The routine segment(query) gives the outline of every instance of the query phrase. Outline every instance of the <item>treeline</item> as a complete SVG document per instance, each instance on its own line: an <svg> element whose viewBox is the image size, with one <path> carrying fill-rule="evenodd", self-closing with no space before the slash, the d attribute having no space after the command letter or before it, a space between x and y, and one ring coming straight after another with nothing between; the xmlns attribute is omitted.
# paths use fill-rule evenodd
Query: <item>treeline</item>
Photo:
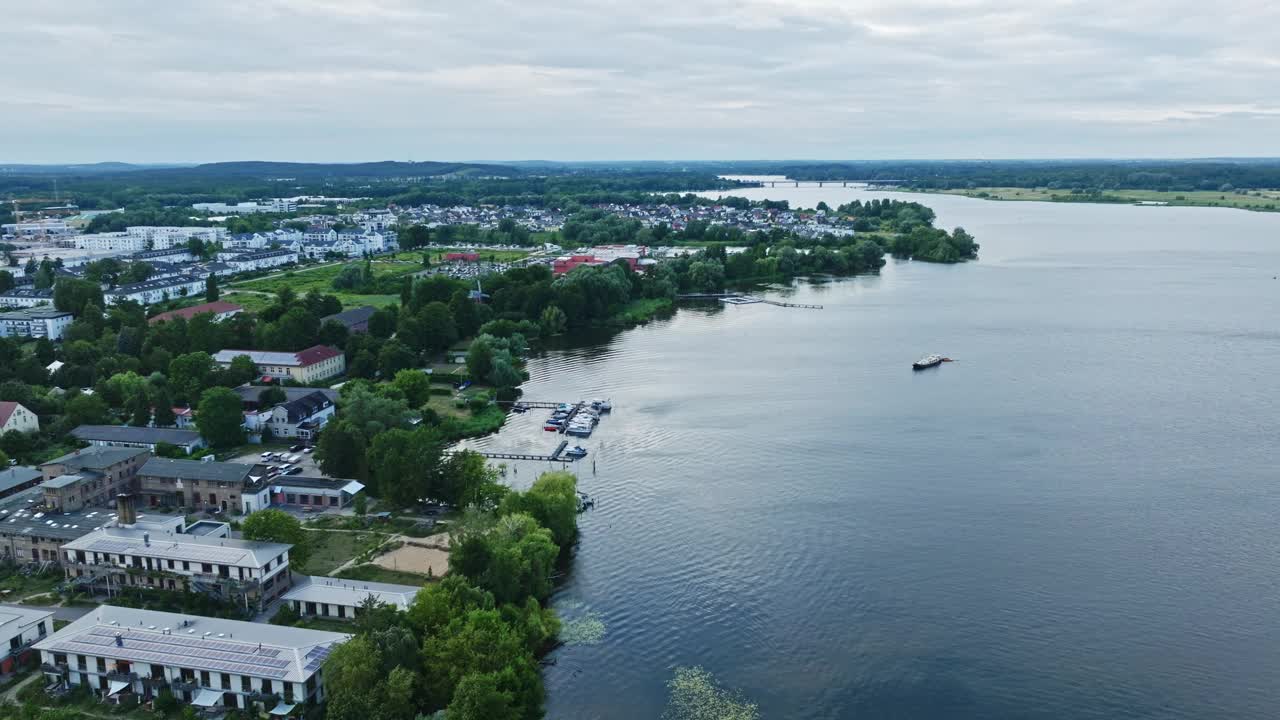
<svg viewBox="0 0 1280 720"><path fill-rule="evenodd" d="M947 161L868 161L833 163L779 163L727 164L717 169L726 172L782 175L801 180L855 180L892 182L920 189L959 189L981 187L1007 187L1096 190L1137 189L1168 191L1263 189L1280 187L1280 161L1273 159L1216 160L1177 160L1109 161L1105 160Z"/></svg>
<svg viewBox="0 0 1280 720"><path fill-rule="evenodd" d="M570 473L545 473L523 494L498 487L501 497L483 507L472 507L452 532L449 576L422 589L406 611L369 602L356 617L354 638L336 648L324 665L327 720L411 720L441 712L450 720L533 720L542 716L544 691L537 658L554 645L560 624L553 611L543 606L549 596L557 562L566 558L577 534L576 480Z"/></svg>

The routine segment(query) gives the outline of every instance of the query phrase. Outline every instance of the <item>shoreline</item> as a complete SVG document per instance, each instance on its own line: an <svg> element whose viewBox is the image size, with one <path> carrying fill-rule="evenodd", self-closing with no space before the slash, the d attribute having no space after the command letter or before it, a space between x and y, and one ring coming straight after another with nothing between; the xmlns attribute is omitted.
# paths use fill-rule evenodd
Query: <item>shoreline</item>
<svg viewBox="0 0 1280 720"><path fill-rule="evenodd" d="M1065 204L1131 205L1145 207L1190 207L1215 208L1265 213L1280 212L1280 190L1256 191L1276 194L1272 195L1237 195L1232 191L1190 191L1112 190L1097 194L1072 194L1068 191L1051 191L1037 188L983 187L968 189L923 189L902 187L891 189L896 192L930 195L951 195L998 202L1049 202ZM1257 204L1231 202L1232 198L1256 198Z"/></svg>

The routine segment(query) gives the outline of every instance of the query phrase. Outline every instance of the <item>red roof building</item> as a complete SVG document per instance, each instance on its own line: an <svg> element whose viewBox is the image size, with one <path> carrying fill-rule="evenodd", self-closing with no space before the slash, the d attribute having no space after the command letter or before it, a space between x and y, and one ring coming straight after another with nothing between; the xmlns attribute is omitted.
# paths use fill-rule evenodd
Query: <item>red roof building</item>
<svg viewBox="0 0 1280 720"><path fill-rule="evenodd" d="M204 313L210 313L215 315L215 320L223 320L231 317L242 311L243 307L229 302L215 301L216 302L202 304L158 314L149 319L149 324L155 324L180 317L189 321L196 315Z"/></svg>
<svg viewBox="0 0 1280 720"><path fill-rule="evenodd" d="M444 259L446 261L475 262L478 262L480 257L478 252L451 252L445 254Z"/></svg>

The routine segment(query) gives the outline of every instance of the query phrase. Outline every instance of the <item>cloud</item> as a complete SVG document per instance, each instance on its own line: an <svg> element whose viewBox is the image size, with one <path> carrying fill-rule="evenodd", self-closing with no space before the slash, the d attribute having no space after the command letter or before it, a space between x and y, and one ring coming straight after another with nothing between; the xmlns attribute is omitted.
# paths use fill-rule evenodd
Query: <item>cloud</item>
<svg viewBox="0 0 1280 720"><path fill-rule="evenodd" d="M66 0L56 5L0 0L0 41L7 50L0 92L10 110L0 148L0 161L56 162L113 159L142 161L239 159L358 160L388 158L493 159L790 158L1280 155L1280 118L1271 99L1280 96L1280 3L1240 0L1229 9L1182 0L1117 3L1098 0L900 0L897 4L856 0L566 0L550 3L485 0L451 3L410 0L201 0L164 4L148 0Z"/></svg>

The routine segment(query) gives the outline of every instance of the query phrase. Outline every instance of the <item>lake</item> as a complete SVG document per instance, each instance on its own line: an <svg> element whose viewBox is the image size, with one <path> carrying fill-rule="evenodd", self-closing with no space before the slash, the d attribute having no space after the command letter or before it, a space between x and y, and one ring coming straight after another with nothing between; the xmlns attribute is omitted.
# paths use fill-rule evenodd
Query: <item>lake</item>
<svg viewBox="0 0 1280 720"><path fill-rule="evenodd" d="M567 618L596 630L553 653L547 676L549 718L658 718L676 666L701 666L774 718L1272 718L1280 704L1280 623L1276 381L1280 371L1280 216L1219 209L998 202L839 188L774 188L736 193L809 207L875 197L912 198L936 209L940 227L964 226L981 244L980 261L951 267L890 260L880 275L774 289L771 296L826 306L822 311L761 306L685 307L669 319L532 359L526 399L612 398L616 409L585 442L592 455L575 470L598 506L581 517L581 546L554 603ZM544 414L535 410L473 445L530 452L548 452L559 438L539 430ZM957 361L914 373L910 362L932 351ZM544 466L516 462L509 482L526 486Z"/></svg>

